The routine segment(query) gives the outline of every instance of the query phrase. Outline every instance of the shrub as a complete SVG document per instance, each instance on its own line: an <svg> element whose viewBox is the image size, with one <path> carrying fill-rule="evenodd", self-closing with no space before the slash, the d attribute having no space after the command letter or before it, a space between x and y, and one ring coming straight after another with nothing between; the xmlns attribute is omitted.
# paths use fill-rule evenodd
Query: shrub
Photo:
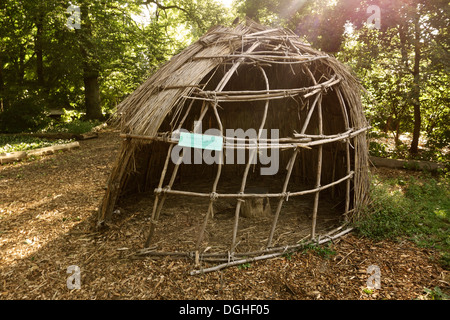
<svg viewBox="0 0 450 320"><path fill-rule="evenodd" d="M375 141L370 141L369 145L369 149L370 155L378 157L386 157L388 156L388 152L386 149L386 144L382 143L379 143Z"/></svg>
<svg viewBox="0 0 450 320"><path fill-rule="evenodd" d="M0 132L12 133L27 132L35 131L46 126L50 120L48 118L45 114L45 109L43 100L36 95L20 99L11 104L7 109L0 113Z"/></svg>
<svg viewBox="0 0 450 320"><path fill-rule="evenodd" d="M43 130L43 131L51 133L62 133L62 132L66 133L81 134L89 132L96 126L100 124L101 122L97 120L86 120L74 119L69 122L53 123Z"/></svg>
<svg viewBox="0 0 450 320"><path fill-rule="evenodd" d="M54 140L43 139L34 137L13 135L0 135L0 153L6 153L18 151L23 151L46 147L57 144L62 144L71 142L71 140L66 140L62 139Z"/></svg>
<svg viewBox="0 0 450 320"><path fill-rule="evenodd" d="M355 223L356 230L362 235L377 240L388 239L397 240L401 238L410 239L420 246L437 249L441 253L440 262L447 269L450 265L450 240L448 236L450 228L449 214L450 210L450 185L448 177L435 178L423 176L420 180L409 178L387 179L383 181L373 181L371 188L371 202L365 209L360 220Z"/></svg>

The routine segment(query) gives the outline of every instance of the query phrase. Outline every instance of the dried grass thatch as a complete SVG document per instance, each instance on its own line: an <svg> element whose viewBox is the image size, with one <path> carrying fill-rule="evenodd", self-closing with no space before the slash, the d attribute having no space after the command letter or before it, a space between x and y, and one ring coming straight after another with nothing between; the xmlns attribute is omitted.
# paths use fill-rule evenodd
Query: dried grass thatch
<svg viewBox="0 0 450 320"><path fill-rule="evenodd" d="M360 207L364 206L368 189L368 156L365 133L368 128L360 100L361 86L347 67L332 57L314 49L302 42L293 32L283 29L273 29L249 21L233 28L217 26L165 64L119 106L123 144L108 183L108 188L99 212L99 223L109 219L120 196L127 192L155 190L155 198L151 212L149 237L145 245L149 246L167 196L180 195L203 198L209 201L203 224L199 227L195 250L200 249L208 220L213 217L214 203L219 199L237 199L230 252L236 250L241 202L247 199L265 197L276 199L277 203L265 251L273 249L273 239L283 205L289 198L312 195L314 199L312 214L311 238L316 239L316 225L320 194L329 193L331 197L341 196L342 214L346 221L357 219ZM250 161L243 165L190 166L187 171L181 164L170 162L170 152L177 141L171 138L175 129L186 128L192 131L195 121L200 121L204 128L219 128L224 134L224 129L273 128L279 129L281 138L269 147L283 150L280 155L281 181L280 190L263 195L245 192L251 178L260 179L251 169ZM186 190L174 190L177 179L195 178L201 175L213 183L209 190L195 190L194 186ZM220 192L219 181L235 176L240 178L233 191ZM248 147L248 138L239 145L247 149L249 160L256 150ZM233 142L224 137L224 148L236 148ZM296 182L303 183L303 187L293 186Z"/></svg>

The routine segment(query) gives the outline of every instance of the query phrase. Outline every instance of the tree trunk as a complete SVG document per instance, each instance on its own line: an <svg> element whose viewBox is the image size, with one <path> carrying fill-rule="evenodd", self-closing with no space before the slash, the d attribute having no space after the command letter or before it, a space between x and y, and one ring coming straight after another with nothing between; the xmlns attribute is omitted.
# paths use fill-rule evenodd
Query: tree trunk
<svg viewBox="0 0 450 320"><path fill-rule="evenodd" d="M409 61L407 47L407 40L405 28L406 28L405 23L400 23L398 31L399 35L400 43L400 49L403 63L407 70L408 68L409 70Z"/></svg>
<svg viewBox="0 0 450 320"><path fill-rule="evenodd" d="M103 116L101 108L100 97L100 87L99 82L100 68L95 51L95 46L92 40L93 35L92 30L92 23L89 17L89 11L88 4L83 2L80 7L81 13L81 19L83 23L81 29L76 30L81 39L80 44L80 49L83 59L83 77L85 89L85 100L86 118L90 120L102 120Z"/></svg>
<svg viewBox="0 0 450 320"><path fill-rule="evenodd" d="M414 103L413 101L414 111L414 125L413 138L411 143L410 152L412 154L417 154L418 152L418 148L420 135L421 125L421 109L419 100L420 94L419 81L415 79L419 76L415 76L413 95Z"/></svg>
<svg viewBox="0 0 450 320"><path fill-rule="evenodd" d="M101 120L103 116L101 108L100 99L100 89L98 79L99 77L98 72L95 71L93 72L85 69L88 67L85 67L84 74L85 98L86 118L92 120L96 119L97 120Z"/></svg>
<svg viewBox="0 0 450 320"><path fill-rule="evenodd" d="M4 89L3 72L3 67L2 56L0 52L0 113L4 111L4 104L7 104L5 103L4 102L5 98L4 97Z"/></svg>
<svg viewBox="0 0 450 320"><path fill-rule="evenodd" d="M45 84L44 77L43 56L42 40L43 32L43 15L39 14L36 24L37 31L36 32L35 43L36 65L37 81L39 86L43 87Z"/></svg>
<svg viewBox="0 0 450 320"><path fill-rule="evenodd" d="M415 33L414 52L415 50L414 65L413 76L414 76L412 92L412 102L414 109L414 125L413 138L411 143L410 152L413 155L418 153L418 148L420 135L421 125L421 113L420 96L421 92L420 87L421 82L420 75L421 49L421 45L420 38L421 34L420 29L419 13L417 13L415 17L414 25L415 29Z"/></svg>
<svg viewBox="0 0 450 320"><path fill-rule="evenodd" d="M25 71L25 50L24 48L25 44L21 44L19 48L18 66L17 71L18 71L17 78L17 82L19 86L22 86L24 81Z"/></svg>
<svg viewBox="0 0 450 320"><path fill-rule="evenodd" d="M400 145L400 121L398 120L395 127L395 145L398 146Z"/></svg>

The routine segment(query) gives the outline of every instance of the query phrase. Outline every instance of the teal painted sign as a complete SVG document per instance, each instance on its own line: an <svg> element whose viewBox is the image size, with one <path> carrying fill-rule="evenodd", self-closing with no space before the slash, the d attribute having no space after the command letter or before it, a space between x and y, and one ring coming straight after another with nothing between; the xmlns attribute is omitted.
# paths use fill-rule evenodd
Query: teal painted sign
<svg viewBox="0 0 450 320"><path fill-rule="evenodd" d="M220 136L206 135L184 132L180 132L180 138L178 144L179 146L186 147L211 150L221 151L223 148L223 138Z"/></svg>

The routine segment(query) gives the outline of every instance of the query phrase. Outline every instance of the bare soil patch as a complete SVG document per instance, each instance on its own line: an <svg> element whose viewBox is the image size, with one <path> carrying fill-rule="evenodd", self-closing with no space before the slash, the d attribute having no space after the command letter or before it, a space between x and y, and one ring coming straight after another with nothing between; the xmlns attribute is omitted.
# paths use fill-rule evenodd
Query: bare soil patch
<svg viewBox="0 0 450 320"><path fill-rule="evenodd" d="M204 222L210 199L180 195L170 195L166 198L151 245L161 252L191 252L195 250L199 234ZM292 198L284 202L282 213L279 217L276 230L272 243L272 247L277 247L296 244L301 240L309 237L311 228L314 194L301 197ZM219 199L214 202L214 217L208 220L201 246L202 250L207 249L209 253L227 253L231 244L235 217L236 199ZM274 216L279 199L273 198L264 200L269 202L270 210L267 214L256 217L243 217L241 213L237 235L236 253L242 253L251 252L265 249L273 222ZM149 232L142 229L146 224L148 228L154 201L153 193L143 193L128 198L121 202L117 210L126 213L121 217L116 215L113 221L118 223L124 216L135 215L137 219L127 224L128 232L135 234ZM323 199L319 209L316 230L318 234L324 234L339 226L343 219L339 214L343 211L332 207L336 205L332 200ZM211 181L196 181L196 188L202 192L209 192ZM234 192L234 188L241 183L235 179L234 181L228 180L224 192ZM189 188L184 185L183 190Z"/></svg>
<svg viewBox="0 0 450 320"><path fill-rule="evenodd" d="M324 256L313 250L299 252L294 255L252 263L245 268L231 267L222 271L190 277L189 272L193 267L192 261L171 258L131 259L131 254L142 247L148 223L145 219L152 202L147 199L140 203L130 198L129 206L122 207L108 230L100 232L95 229L97 208L104 194L106 183L120 143L117 131L100 132L98 139L80 141L80 149L42 157L34 161L0 166L0 285L0 299L228 299L409 299L426 298L424 288L445 287L450 282L447 272L434 262L435 253L431 250L420 248L407 241L399 242L386 241L376 242L349 233L326 248L335 254ZM381 270L381 288L370 293L365 290L368 277L367 268L376 264ZM77 265L81 270L81 290L67 289L67 267ZM178 215L169 211L165 213L168 218L185 220L172 222L190 224L189 215L182 212ZM377 173L384 174L380 168Z"/></svg>

